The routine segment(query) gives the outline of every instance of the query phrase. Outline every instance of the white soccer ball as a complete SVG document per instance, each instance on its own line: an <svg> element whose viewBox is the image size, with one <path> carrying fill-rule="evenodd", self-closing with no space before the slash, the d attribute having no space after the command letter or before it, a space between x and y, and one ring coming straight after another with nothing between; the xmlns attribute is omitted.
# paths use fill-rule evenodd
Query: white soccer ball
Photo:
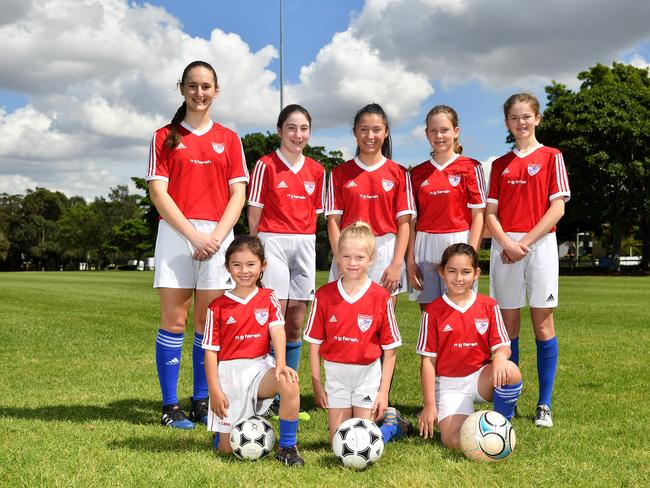
<svg viewBox="0 0 650 488"><path fill-rule="evenodd" d="M332 440L332 449L337 458L342 461L343 465L351 469L361 470L378 461L384 450L383 436L380 430L374 422L359 418L351 418L342 423L336 431Z"/></svg>
<svg viewBox="0 0 650 488"><path fill-rule="evenodd" d="M275 443L275 433L270 423L262 417L256 416L248 418L243 418L236 422L230 435L230 442L234 455L241 459L252 460L256 460L266 455L272 450Z"/></svg>
<svg viewBox="0 0 650 488"><path fill-rule="evenodd" d="M467 418L462 425L460 433L460 443L462 451L466 457L477 461L494 462L507 458L514 450L516 443L516 436L511 424L504 416L494 411L484 410L473 413Z"/></svg>

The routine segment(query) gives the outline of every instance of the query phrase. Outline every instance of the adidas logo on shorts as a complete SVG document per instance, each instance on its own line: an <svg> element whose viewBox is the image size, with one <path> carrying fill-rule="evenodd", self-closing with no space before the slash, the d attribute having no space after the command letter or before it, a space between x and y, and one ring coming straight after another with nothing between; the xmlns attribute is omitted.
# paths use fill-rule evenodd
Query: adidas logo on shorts
<svg viewBox="0 0 650 488"><path fill-rule="evenodd" d="M235 321L234 317L230 316L226 322L227 325L231 324L236 323L236 319Z"/></svg>
<svg viewBox="0 0 650 488"><path fill-rule="evenodd" d="M367 403L372 403L372 400L368 394L367 396L365 396L362 400L362 402Z"/></svg>
<svg viewBox="0 0 650 488"><path fill-rule="evenodd" d="M229 277L226 282L226 284L231 285L232 283L232 279L233 278Z"/></svg>
<svg viewBox="0 0 650 488"><path fill-rule="evenodd" d="M554 301L555 299L553 295L554 294L549 294L549 295L546 300L547 303L550 302Z"/></svg>

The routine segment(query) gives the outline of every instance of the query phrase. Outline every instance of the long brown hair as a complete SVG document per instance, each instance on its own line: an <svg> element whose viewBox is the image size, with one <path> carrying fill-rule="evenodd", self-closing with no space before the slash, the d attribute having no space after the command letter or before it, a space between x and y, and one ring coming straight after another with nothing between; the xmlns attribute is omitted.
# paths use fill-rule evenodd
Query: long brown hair
<svg viewBox="0 0 650 488"><path fill-rule="evenodd" d="M389 123L387 115L382 107L376 103L370 103L362 108L356 113L353 124L353 130L356 128L362 116L366 114L372 114L381 116L385 125L387 135L383 142L381 150L383 156L388 159L392 159L392 144ZM360 152L358 145L354 156L358 156Z"/></svg>

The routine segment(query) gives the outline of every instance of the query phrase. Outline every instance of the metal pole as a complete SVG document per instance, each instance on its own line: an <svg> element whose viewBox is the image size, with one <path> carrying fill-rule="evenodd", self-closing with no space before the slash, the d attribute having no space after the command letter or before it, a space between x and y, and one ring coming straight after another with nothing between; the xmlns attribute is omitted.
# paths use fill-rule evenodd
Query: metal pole
<svg viewBox="0 0 650 488"><path fill-rule="evenodd" d="M283 16L283 0L280 0L280 55L279 53L280 59L280 110L282 110L284 106L283 98L284 100L283 91L283 43L284 45L283 36L284 25Z"/></svg>

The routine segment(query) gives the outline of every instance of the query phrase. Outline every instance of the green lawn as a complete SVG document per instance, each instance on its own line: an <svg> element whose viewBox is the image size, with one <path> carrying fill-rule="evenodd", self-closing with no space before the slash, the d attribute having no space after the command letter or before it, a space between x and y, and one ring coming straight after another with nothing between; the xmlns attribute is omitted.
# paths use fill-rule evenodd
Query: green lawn
<svg viewBox="0 0 650 488"><path fill-rule="evenodd" d="M155 371L154 348L158 311L157 295L151 287L152 274L147 272L0 273L0 439L0 486L320 486L341 488L347 486L650 486L650 430L644 422L650 418L650 375L646 364L650 346L650 277L562 277L559 308L556 315L560 345L560 362L554 406L555 429L537 430L531 425L537 394L534 343L530 326L523 328L521 354L525 385L520 407L524 417L512 421L519 440L514 454L505 462L487 466L466 460L462 455L442 449L439 442L410 438L389 445L380 463L361 473L343 469L329 451L325 412L313 410L306 351L301 363L303 407L311 412L313 421L301 425L299 441L307 466L300 470L287 470L271 457L253 464L212 454L209 435L201 427L190 433L163 429L159 424L159 390ZM415 353L419 316L417 306L400 297L396 316L405 342L399 352L391 402L412 419L420 409L419 360ZM187 406L191 392L191 341L187 336L179 395ZM487 290L487 281L481 280L481 291Z"/></svg>

